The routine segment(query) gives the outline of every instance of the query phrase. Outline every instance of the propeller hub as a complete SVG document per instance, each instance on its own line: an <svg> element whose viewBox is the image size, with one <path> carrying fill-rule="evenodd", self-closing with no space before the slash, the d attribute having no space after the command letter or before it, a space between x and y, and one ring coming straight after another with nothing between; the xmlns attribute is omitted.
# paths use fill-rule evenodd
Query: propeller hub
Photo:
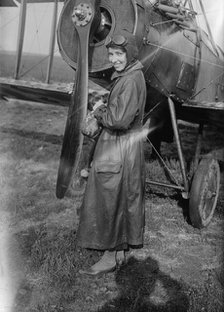
<svg viewBox="0 0 224 312"><path fill-rule="evenodd" d="M80 3L80 4L74 7L72 15L72 20L75 26L86 26L90 21L93 15L92 9L90 5L85 3Z"/></svg>

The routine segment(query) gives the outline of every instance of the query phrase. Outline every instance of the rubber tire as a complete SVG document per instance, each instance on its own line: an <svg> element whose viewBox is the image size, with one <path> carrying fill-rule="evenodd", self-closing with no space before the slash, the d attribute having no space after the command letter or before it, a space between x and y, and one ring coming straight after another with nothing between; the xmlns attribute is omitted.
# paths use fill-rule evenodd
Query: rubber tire
<svg viewBox="0 0 224 312"><path fill-rule="evenodd" d="M199 164L194 175L192 183L190 192L189 207L189 212L190 220L193 226L200 229L201 228L208 226L213 216L217 203L219 193L220 181L220 169L217 160L213 159L202 159Z"/></svg>

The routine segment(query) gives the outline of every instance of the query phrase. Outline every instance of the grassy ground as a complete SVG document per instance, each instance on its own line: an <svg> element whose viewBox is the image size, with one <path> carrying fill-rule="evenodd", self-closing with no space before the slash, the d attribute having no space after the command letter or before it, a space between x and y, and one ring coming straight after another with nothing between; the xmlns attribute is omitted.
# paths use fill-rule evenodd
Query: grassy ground
<svg viewBox="0 0 224 312"><path fill-rule="evenodd" d="M202 230L195 229L187 222L186 204L176 191L148 185L146 189L146 220L144 249L138 250L130 250L128 257L128 264L115 272L101 277L93 278L80 276L77 271L82 267L87 267L99 259L100 252L83 250L76 247L76 232L78 221L76 210L80 207L84 186L72 189L64 199L58 200L55 195L55 187L63 133L67 112L66 108L29 103L0 101L0 153L1 191L0 195L1 211L0 261L1 289L0 311L9 312L76 312L97 311L104 312L117 311L133 312L160 311L197 312L201 311L216 312L223 311L223 279L224 215L223 174L218 205L210 226ZM183 143L187 158L191 157L195 141L195 129L182 125L180 133L185 134ZM222 133L218 135L211 129L207 129L205 143L202 149L206 152L212 147L221 147L224 138ZM175 146L171 144L163 144L162 153L168 157L173 173L179 178ZM158 162L159 161L147 162L147 175L151 178L166 178ZM146 143L146 157L151 150Z"/></svg>

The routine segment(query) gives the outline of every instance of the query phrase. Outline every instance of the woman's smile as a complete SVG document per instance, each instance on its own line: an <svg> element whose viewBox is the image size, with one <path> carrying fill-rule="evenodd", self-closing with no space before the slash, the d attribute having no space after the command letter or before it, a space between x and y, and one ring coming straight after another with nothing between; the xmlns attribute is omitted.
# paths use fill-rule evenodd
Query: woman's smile
<svg viewBox="0 0 224 312"><path fill-rule="evenodd" d="M126 52L122 51L122 49L118 48L109 48L108 51L108 56L109 60L112 64L114 66L115 70L119 72L124 70L127 64L127 59Z"/></svg>

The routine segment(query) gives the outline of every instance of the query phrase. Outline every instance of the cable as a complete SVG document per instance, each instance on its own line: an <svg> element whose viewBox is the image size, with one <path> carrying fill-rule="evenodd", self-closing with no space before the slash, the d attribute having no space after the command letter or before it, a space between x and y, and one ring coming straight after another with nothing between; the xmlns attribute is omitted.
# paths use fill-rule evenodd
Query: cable
<svg viewBox="0 0 224 312"><path fill-rule="evenodd" d="M162 163L164 167L168 172L170 176L170 178L171 176L174 182L177 186L181 186L180 185L175 177L172 173L170 169L166 164L164 160L161 156L159 152L158 152L149 138L147 137L146 139L152 147L153 149L156 153L159 159Z"/></svg>
<svg viewBox="0 0 224 312"><path fill-rule="evenodd" d="M169 48L164 47L163 45L159 45L149 42L147 44L158 48L161 49L183 56L193 59L197 61L199 61L200 59L196 57L183 53L173 50ZM204 59L201 59L201 62L202 62L218 67L223 69L223 65L219 65L208 61Z"/></svg>
<svg viewBox="0 0 224 312"><path fill-rule="evenodd" d="M31 67L21 74L20 73L20 77L22 77L26 75L28 73L33 69L39 65L43 62L48 58L49 58L49 55L46 56L37 63ZM54 53L55 53L59 51L58 47L57 49L55 49Z"/></svg>
<svg viewBox="0 0 224 312"><path fill-rule="evenodd" d="M7 25L11 23L15 20L19 18L19 14L17 15L11 19L6 23L0 27L0 29L2 29L6 27Z"/></svg>

